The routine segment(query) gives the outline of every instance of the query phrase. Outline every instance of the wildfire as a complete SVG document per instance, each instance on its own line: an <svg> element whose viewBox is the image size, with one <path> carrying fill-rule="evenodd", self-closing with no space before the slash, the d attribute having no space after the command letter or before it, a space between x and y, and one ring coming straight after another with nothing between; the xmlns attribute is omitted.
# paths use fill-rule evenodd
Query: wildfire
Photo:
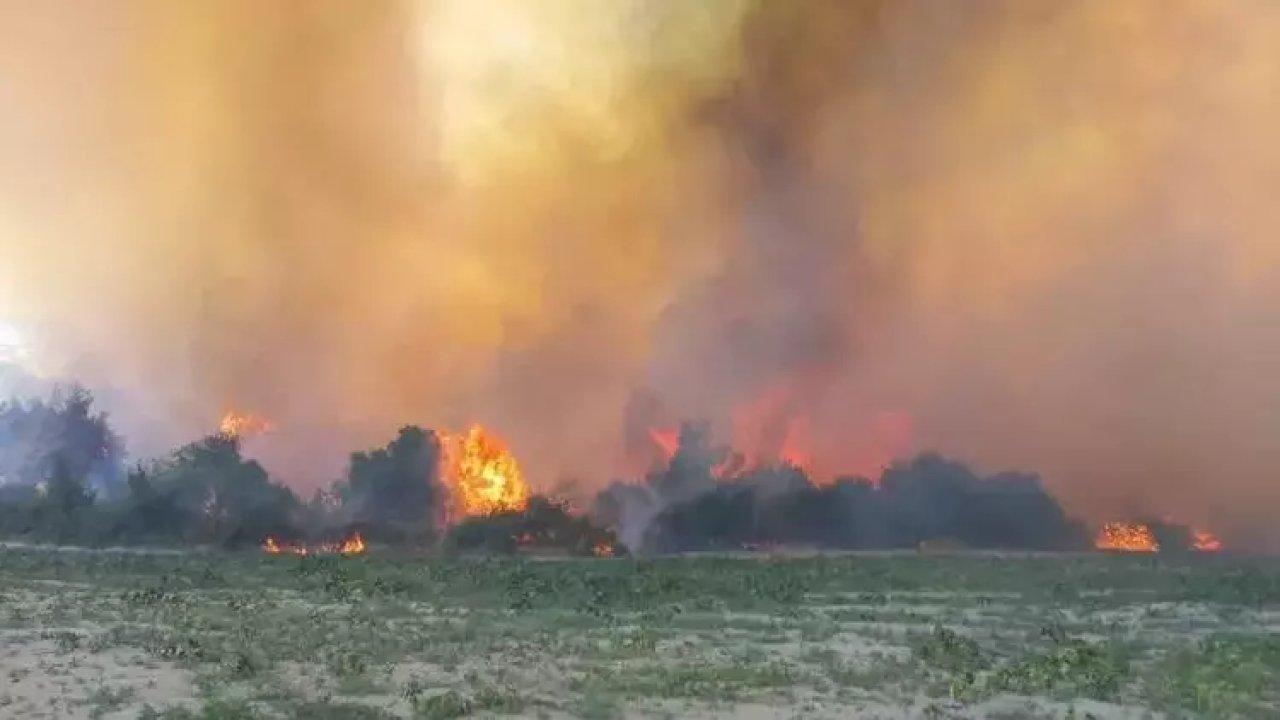
<svg viewBox="0 0 1280 720"><path fill-rule="evenodd" d="M1161 548L1150 527L1142 523L1113 521L1105 524L1098 533L1094 545L1098 550L1140 553L1151 553L1156 552Z"/></svg>
<svg viewBox="0 0 1280 720"><path fill-rule="evenodd" d="M442 478L450 493L454 520L464 517L485 516L503 512L516 512L524 510L528 505L530 490L515 459L507 450L503 442L479 425L473 425L466 434L443 436L444 462Z"/></svg>
<svg viewBox="0 0 1280 720"><path fill-rule="evenodd" d="M603 540L596 543L592 549L594 556L601 558L610 558L614 556L615 550L613 544Z"/></svg>
<svg viewBox="0 0 1280 720"><path fill-rule="evenodd" d="M282 542L271 536L267 536L261 546L263 551L269 554L288 554L305 555L309 554L308 548L302 544L286 541Z"/></svg>
<svg viewBox="0 0 1280 720"><path fill-rule="evenodd" d="M743 452L746 467L751 468L784 465L812 473L812 444L810 419L795 388L785 384L780 384L767 390L754 400L737 406L732 414L734 446Z"/></svg>
<svg viewBox="0 0 1280 720"><path fill-rule="evenodd" d="M366 552L366 545L360 533L356 532L345 538L338 544L338 553L345 555L357 555Z"/></svg>
<svg viewBox="0 0 1280 720"><path fill-rule="evenodd" d="M274 425L271 421L249 413L242 413L232 410L226 413L219 422L219 434L229 438L243 438L268 432L274 429Z"/></svg>
<svg viewBox="0 0 1280 720"><path fill-rule="evenodd" d="M1144 523L1115 521L1104 524L1094 541L1095 549L1119 552L1148 553L1160 551L1161 547L1155 533L1150 526ZM1220 552L1224 546L1221 540L1214 534L1206 530L1190 527L1189 534L1188 549L1197 552ZM1176 526L1172 519L1166 518L1163 522Z"/></svg>
<svg viewBox="0 0 1280 720"><path fill-rule="evenodd" d="M781 463L808 473L812 470L812 462L810 449L810 422L808 416L796 416L791 419L787 426L787 432L778 455Z"/></svg>
<svg viewBox="0 0 1280 720"><path fill-rule="evenodd" d="M309 546L303 543L277 540L274 536L267 536L261 546L264 553L271 554L291 554L303 556L314 554L340 554L346 556L351 556L365 553L367 548L364 540L359 532L355 532L337 542L324 543L314 546Z"/></svg>

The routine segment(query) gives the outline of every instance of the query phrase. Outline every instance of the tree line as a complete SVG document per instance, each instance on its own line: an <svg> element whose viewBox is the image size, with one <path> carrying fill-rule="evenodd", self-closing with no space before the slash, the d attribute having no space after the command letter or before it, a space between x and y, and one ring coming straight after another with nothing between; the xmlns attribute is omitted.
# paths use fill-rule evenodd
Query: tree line
<svg viewBox="0 0 1280 720"><path fill-rule="evenodd" d="M441 440L432 430L405 425L386 446L351 453L345 476L305 501L287 486L274 481L260 464L243 456L239 437L218 432L180 447L163 458L125 468L123 446L104 413L92 411L93 395L79 388L55 393L51 399L0 402L0 537L28 542L91 546L120 545L246 547L260 545L267 536L294 542L326 542L357 532L373 543L420 546L442 544L449 550L509 553L523 546L589 554L618 546L613 535L545 497L534 497L526 510L491 517L467 518L447 528L443 525L446 494L440 478Z"/></svg>
<svg viewBox="0 0 1280 720"><path fill-rule="evenodd" d="M267 536L300 541L332 540L356 530L372 542L421 546L439 542L452 549L509 553L524 543L586 554L604 547L660 553L696 550L734 550L772 544L800 544L844 548L914 547L936 540L970 547L1054 550L1082 548L1088 544L1083 525L1069 518L1035 475L1010 472L981 477L964 464L929 453L893 464L875 482L854 476L817 486L796 467L760 467L725 478L716 472L726 449L713 447L704 425L688 424L681 431L678 449L669 462L639 482L617 482L598 493L591 517L571 514L564 505L536 497L523 512L464 520L445 529L442 516L447 497L440 477L441 441L433 431L406 425L385 446L351 454L345 477L305 501L242 453L238 437L213 433L156 460L125 469L123 445L104 414L92 411L93 395L75 388L46 400L0 402L0 536L23 541L97 546L134 544L239 547L258 545Z"/></svg>
<svg viewBox="0 0 1280 720"><path fill-rule="evenodd" d="M52 398L0 402L0 536L32 542L90 545L209 545L232 548L258 544L268 535L296 539L316 538L357 528L379 540L404 542L425 540L437 531L433 509L440 494L437 479L439 444L432 432L413 426L404 427L387 446L352 454L345 478L305 501L285 485L275 482L260 464L243 456L239 437L215 433L178 448L165 457L125 468L123 444L104 413L93 411L93 394L79 388L55 392Z"/></svg>

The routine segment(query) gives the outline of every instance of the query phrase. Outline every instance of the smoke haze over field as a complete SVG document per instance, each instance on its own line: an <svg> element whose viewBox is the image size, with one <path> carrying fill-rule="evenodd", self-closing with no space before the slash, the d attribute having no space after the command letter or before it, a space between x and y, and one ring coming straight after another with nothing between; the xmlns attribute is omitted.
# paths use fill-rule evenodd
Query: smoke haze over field
<svg viewBox="0 0 1280 720"><path fill-rule="evenodd" d="M156 454L211 429L231 407L271 417L277 430L247 443L267 468L304 490L339 477L348 451L382 444L405 422L456 429L480 420L503 434L538 488L574 478L589 486L645 470L648 429L703 418L751 460L798 452L822 479L847 471L873 475L893 457L929 448L993 469L1036 470L1071 512L1090 518L1167 513L1215 528L1230 541L1280 548L1272 517L1280 497L1280 206L1272 196L1280 178L1280 5L1268 0L984 3L515 0L361 3L135 2L0 2L0 362L24 366L0 377L75 377L100 393L135 455Z"/></svg>

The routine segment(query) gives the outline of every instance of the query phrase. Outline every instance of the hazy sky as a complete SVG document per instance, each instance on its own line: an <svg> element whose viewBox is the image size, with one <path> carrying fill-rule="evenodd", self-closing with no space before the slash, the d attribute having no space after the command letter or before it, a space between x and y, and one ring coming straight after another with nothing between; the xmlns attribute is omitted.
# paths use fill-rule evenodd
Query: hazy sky
<svg viewBox="0 0 1280 720"><path fill-rule="evenodd" d="M645 428L699 417L755 458L800 446L820 477L875 470L896 455L932 448L991 469L1035 469L1074 511L1092 519L1139 510L1211 525L1230 537L1280 545L1271 517L1280 500L1280 126L1280 4L1270 0L1011 2L448 0L428 3L0 1L0 359L16 356L33 375L78 378L99 391L140 457L209 431L229 407L267 414L278 428L249 448L295 487L312 488L339 476L347 451L385 442L404 422L453 427L480 420L507 438L537 486L575 479L588 488L641 468Z"/></svg>

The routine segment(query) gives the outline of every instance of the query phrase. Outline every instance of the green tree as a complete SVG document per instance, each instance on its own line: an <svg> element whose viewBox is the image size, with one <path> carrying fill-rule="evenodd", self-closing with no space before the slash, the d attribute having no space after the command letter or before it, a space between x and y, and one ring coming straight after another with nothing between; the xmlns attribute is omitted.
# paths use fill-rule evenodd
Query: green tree
<svg viewBox="0 0 1280 720"><path fill-rule="evenodd" d="M258 463L242 458L238 439L222 435L214 435L179 449L170 459L156 466L149 477L134 476L131 486L131 494L145 526L176 529L185 542L238 546L257 544L268 534L296 534L295 519L301 504L288 488L271 482L265 471Z"/></svg>
<svg viewBox="0 0 1280 720"><path fill-rule="evenodd" d="M435 433L413 426L405 426L386 447L352 454L346 482L338 485L337 492L351 521L392 535L419 534L431 531L434 505L438 496L437 477L441 448Z"/></svg>
<svg viewBox="0 0 1280 720"><path fill-rule="evenodd" d="M70 464L59 456L54 459L51 474L44 486L44 491L38 494L33 516L36 533L40 538L63 544L85 540L90 535L88 526L95 496L86 488L83 478L73 473Z"/></svg>
<svg viewBox="0 0 1280 720"><path fill-rule="evenodd" d="M94 396L84 388L57 389L48 400L0 401L0 483L34 485L51 478L56 461L64 466L63 471L81 479L104 496L115 496L121 489L123 443L111 428L105 413L93 411Z"/></svg>

